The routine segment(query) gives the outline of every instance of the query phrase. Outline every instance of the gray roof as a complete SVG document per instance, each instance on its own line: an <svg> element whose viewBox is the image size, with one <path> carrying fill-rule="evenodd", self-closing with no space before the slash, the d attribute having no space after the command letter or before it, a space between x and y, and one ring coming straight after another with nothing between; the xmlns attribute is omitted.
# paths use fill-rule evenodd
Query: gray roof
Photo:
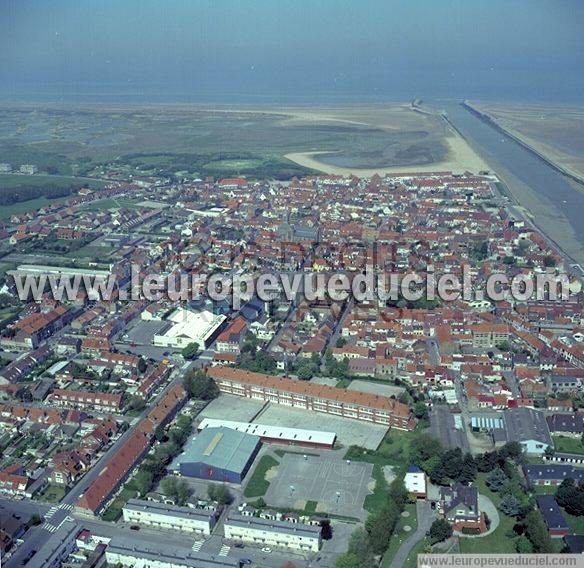
<svg viewBox="0 0 584 568"><path fill-rule="evenodd" d="M208 511L195 509L191 508L171 505L150 501L135 499L130 499L122 509L127 510L154 513L171 517L187 519L203 522L210 522L213 517Z"/></svg>
<svg viewBox="0 0 584 568"><path fill-rule="evenodd" d="M452 449L460 448L464 453L471 452L463 422L455 421L455 417L446 406L437 405L432 411L430 415L430 435L440 441L445 448Z"/></svg>
<svg viewBox="0 0 584 568"><path fill-rule="evenodd" d="M311 538L318 538L321 532L321 527L299 523L294 523L287 521L280 521L250 516L245 516L231 513L225 521L225 525L235 526L245 528L250 528L279 533L291 534L303 536Z"/></svg>
<svg viewBox="0 0 584 568"><path fill-rule="evenodd" d="M206 428L188 441L183 452L174 461L172 467L178 469L181 463L196 463L201 462L215 468L231 471L240 472L244 469L250 457L260 442L260 437L222 427L218 428Z"/></svg>
<svg viewBox="0 0 584 568"><path fill-rule="evenodd" d="M63 554L74 540L80 529L76 522L66 520L60 524L56 531L49 536L43 545L27 564L28 568L42 568L54 565L60 560Z"/></svg>
<svg viewBox="0 0 584 568"><path fill-rule="evenodd" d="M573 413L561 413L552 415L547 417L547 422L551 432L568 432L576 434L582 434L584 431L584 414L572 412Z"/></svg>
<svg viewBox="0 0 584 568"><path fill-rule="evenodd" d="M109 544L106 553L126 554L146 560L157 561L164 561L185 567L200 568L239 567L240 565L239 560L234 558L213 556L199 552L195 552L190 548L181 548L174 546L163 547L159 546L155 546L133 538L129 539L125 537L114 537Z"/></svg>
<svg viewBox="0 0 584 568"><path fill-rule="evenodd" d="M529 408L523 407L519 408L506 409L504 413L505 431L508 442L514 441L521 442L534 440L553 447L553 444L547 423L542 412Z"/></svg>

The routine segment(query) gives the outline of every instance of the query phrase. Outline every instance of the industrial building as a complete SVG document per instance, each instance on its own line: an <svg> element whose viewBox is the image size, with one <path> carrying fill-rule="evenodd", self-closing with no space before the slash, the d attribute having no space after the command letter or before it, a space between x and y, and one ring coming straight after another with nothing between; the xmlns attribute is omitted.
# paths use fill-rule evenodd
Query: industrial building
<svg viewBox="0 0 584 568"><path fill-rule="evenodd" d="M319 526L308 525L286 521L280 521L236 514L232 514L226 519L224 524L225 538L229 539L261 544L269 546L286 547L300 550L317 552L321 546L321 530Z"/></svg>
<svg viewBox="0 0 584 568"><path fill-rule="evenodd" d="M170 468L184 476L230 483L241 483L252 464L261 446L261 442L259 437L227 428L222 427L218 428L206 428L187 442L184 451L171 464Z"/></svg>
<svg viewBox="0 0 584 568"><path fill-rule="evenodd" d="M198 344L201 349L208 347L220 332L226 319L226 315L218 314L205 310L197 312L181 308L177 308L167 317L167 322L158 333L153 336L153 344L156 346L177 349L181 349L192 343Z"/></svg>
<svg viewBox="0 0 584 568"><path fill-rule="evenodd" d="M158 528L210 535L216 520L215 515L209 511L171 505L136 499L130 499L123 508L123 515L124 521Z"/></svg>
<svg viewBox="0 0 584 568"><path fill-rule="evenodd" d="M277 444L318 449L332 449L336 438L336 434L332 432L328 432L264 425L256 423L240 422L225 420L205 418L201 422L198 427L199 431L209 428L214 428L223 427L260 437L261 441L265 443Z"/></svg>

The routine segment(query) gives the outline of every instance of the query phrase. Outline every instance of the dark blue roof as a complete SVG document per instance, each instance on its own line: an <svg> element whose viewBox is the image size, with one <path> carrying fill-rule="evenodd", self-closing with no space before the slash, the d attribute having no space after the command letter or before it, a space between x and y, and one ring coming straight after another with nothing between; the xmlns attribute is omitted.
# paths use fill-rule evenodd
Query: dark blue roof
<svg viewBox="0 0 584 568"><path fill-rule="evenodd" d="M569 528L562 512L553 495L540 495L536 497L538 506L549 529L567 529Z"/></svg>
<svg viewBox="0 0 584 568"><path fill-rule="evenodd" d="M415 465L412 465L408 467L407 472L410 473L421 473L422 471L419 467Z"/></svg>

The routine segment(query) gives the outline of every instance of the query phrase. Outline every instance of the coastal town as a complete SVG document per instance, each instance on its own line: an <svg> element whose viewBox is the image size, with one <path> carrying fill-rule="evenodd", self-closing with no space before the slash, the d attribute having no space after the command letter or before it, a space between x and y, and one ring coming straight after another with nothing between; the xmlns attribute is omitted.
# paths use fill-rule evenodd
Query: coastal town
<svg viewBox="0 0 584 568"><path fill-rule="evenodd" d="M584 549L584 301L581 268L538 230L525 210L513 202L504 183L488 170L479 174L443 172L359 177L321 174L258 182L245 177L185 179L135 171L104 167L98 173L104 187L83 187L74 193L5 217L0 227L0 554L5 566L97 568L101 566L218 567L414 567L418 552L507 553L582 553ZM483 290L490 276L564 276L570 297L517 299L507 287L501 297L392 299L313 297L299 289L293 298L280 294L268 300L253 295L238 306L228 298L216 299L205 291L186 299L130 299L132 265L139 267L140 277L209 274L257 278L264 274L344 274L350 281L366 273L404 273L471 274L474 289ZM81 288L73 299L58 298L47 288L37 299L20 300L15 279L42 274L117 277L112 297L96 298ZM35 176L35 164L0 164L0 170Z"/></svg>

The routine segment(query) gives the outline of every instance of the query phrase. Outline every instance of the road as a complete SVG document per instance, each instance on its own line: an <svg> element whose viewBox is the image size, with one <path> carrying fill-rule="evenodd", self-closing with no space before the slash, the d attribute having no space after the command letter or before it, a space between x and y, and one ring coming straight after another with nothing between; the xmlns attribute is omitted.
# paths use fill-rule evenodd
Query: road
<svg viewBox="0 0 584 568"><path fill-rule="evenodd" d="M418 525L416 531L409 536L403 543L397 551L390 565L391 568L402 568L405 564L407 558L414 546L423 539L430 528L436 516L436 512L432 510L429 503L425 501L418 501L416 504L416 509Z"/></svg>

